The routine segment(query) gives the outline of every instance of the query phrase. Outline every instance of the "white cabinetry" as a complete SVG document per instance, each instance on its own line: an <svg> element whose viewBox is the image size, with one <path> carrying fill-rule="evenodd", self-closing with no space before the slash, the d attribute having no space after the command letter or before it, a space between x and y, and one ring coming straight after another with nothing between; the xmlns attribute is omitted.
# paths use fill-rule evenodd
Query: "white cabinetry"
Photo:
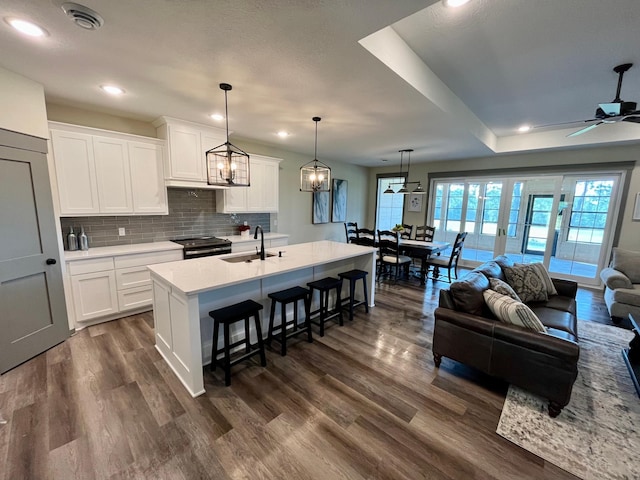
<svg viewBox="0 0 640 480"><path fill-rule="evenodd" d="M184 257L181 250L162 251L112 256L67 262L67 273L71 287L72 301L67 303L73 306L73 314L76 328L129 315L135 312L149 310L153 301L153 294L149 271L146 265L180 260Z"/></svg>
<svg viewBox="0 0 640 480"><path fill-rule="evenodd" d="M259 239L257 240L252 240L232 243L232 253L237 253L249 251L255 251L260 248L261 243ZM266 250L288 245L288 237L280 237L282 238L264 239L265 249Z"/></svg>
<svg viewBox="0 0 640 480"><path fill-rule="evenodd" d="M50 122L52 148L59 194L61 216L155 214L168 214L168 208L163 168L163 142L159 140L90 128Z"/></svg>
<svg viewBox="0 0 640 480"><path fill-rule="evenodd" d="M279 167L280 159L258 155L250 154L250 187L232 187L222 191L216 192L216 207L218 212L225 213L238 213L255 212L274 213L278 212L279 186Z"/></svg>
<svg viewBox="0 0 640 480"><path fill-rule="evenodd" d="M158 137L166 140L168 145L168 153L165 163L165 182L167 186L199 188L213 188L207 184L206 152L211 149L222 144L226 141L226 131L215 127L210 127L168 117L161 117L152 123L157 129Z"/></svg>

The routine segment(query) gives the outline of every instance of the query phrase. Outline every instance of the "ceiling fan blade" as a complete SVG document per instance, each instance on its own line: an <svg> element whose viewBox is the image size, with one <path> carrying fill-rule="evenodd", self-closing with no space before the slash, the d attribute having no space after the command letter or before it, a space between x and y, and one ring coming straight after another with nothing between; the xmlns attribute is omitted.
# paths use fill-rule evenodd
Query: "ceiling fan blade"
<svg viewBox="0 0 640 480"><path fill-rule="evenodd" d="M628 116L624 118L621 120L623 121L636 123L640 123L640 116Z"/></svg>
<svg viewBox="0 0 640 480"><path fill-rule="evenodd" d="M582 120L578 120L574 121L564 122L548 124L539 125L532 127L535 129L551 127L557 126L568 125L572 125L586 123L601 120L597 118L593 118L595 119Z"/></svg>
<svg viewBox="0 0 640 480"><path fill-rule="evenodd" d="M566 136L569 137L574 137L585 133L595 128L599 125L605 123L602 121L600 121L596 123L579 130L568 135Z"/></svg>

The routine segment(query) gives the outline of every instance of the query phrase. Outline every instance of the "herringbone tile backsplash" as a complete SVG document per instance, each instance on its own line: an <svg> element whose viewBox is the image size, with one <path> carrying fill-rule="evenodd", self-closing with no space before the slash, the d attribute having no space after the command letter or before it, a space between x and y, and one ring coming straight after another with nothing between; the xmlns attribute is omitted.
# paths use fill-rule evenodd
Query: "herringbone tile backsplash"
<svg viewBox="0 0 640 480"><path fill-rule="evenodd" d="M61 225L66 247L66 237L72 225L77 233L83 225L91 247L133 244L209 235L222 236L239 234L238 228L245 220L252 228L260 224L267 233L270 229L270 213L242 214L222 214L216 212L216 201L215 190L193 190L168 188L169 215L77 217L61 217ZM118 236L119 227L125 227L125 236Z"/></svg>

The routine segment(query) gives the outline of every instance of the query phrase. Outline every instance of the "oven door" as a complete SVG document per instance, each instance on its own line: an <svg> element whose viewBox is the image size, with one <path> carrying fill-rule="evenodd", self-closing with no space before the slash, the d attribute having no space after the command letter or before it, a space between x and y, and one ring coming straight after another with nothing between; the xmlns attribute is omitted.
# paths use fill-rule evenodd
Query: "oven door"
<svg viewBox="0 0 640 480"><path fill-rule="evenodd" d="M186 248L184 250L184 259L198 258L203 257L211 256L220 255L231 253L231 245L225 245L223 246L200 247Z"/></svg>

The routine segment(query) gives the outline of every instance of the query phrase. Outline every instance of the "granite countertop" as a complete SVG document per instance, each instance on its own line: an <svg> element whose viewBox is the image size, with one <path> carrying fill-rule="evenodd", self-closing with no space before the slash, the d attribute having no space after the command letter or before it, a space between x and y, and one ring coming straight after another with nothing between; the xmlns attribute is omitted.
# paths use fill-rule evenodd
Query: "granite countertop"
<svg viewBox="0 0 640 480"><path fill-rule="evenodd" d="M113 246L89 248L89 250L83 251L64 251L64 260L67 262L87 259L131 254L146 253L171 250L182 250L184 246L170 241L156 242Z"/></svg>
<svg viewBox="0 0 640 480"><path fill-rule="evenodd" d="M374 248L325 240L321 241L291 245L277 248L266 252L276 254L263 260L255 260L249 263L232 263L224 261L224 258L247 255L247 253L213 256L159 264L153 265L148 267L152 273L152 277L156 277L172 286L187 295L200 293L206 291L229 286L301 269L368 254L372 254L378 250ZM283 252L283 257L277 256L279 250Z"/></svg>

